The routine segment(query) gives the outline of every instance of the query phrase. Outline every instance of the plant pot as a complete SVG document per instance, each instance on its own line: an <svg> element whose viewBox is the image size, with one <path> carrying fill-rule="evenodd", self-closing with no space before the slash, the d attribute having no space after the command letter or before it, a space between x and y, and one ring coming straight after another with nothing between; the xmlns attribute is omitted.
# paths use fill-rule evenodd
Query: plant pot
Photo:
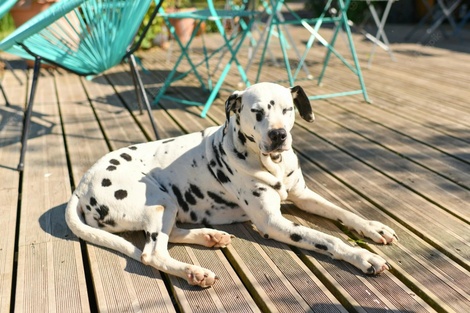
<svg viewBox="0 0 470 313"><path fill-rule="evenodd" d="M15 27L17 28L35 16L39 13L47 9L54 3L59 0L21 0L14 5L10 11ZM26 60L26 63L29 69L30 68L34 67L34 60ZM55 68L55 65L45 64L41 64L41 67L46 69Z"/></svg>
<svg viewBox="0 0 470 313"><path fill-rule="evenodd" d="M20 26L33 17L39 13L49 8L53 2L58 2L55 0L45 0L41 1L33 0L21 0L16 4L14 5L10 11L13 20L16 28Z"/></svg>
<svg viewBox="0 0 470 313"><path fill-rule="evenodd" d="M195 20L191 18L186 18L176 19L170 18L169 20L170 24L174 27L175 31L175 32L183 45L185 45L190 39L195 27ZM179 9L173 11L175 12L193 11L197 8L188 8L184 9ZM171 12L172 10L167 8L167 12Z"/></svg>

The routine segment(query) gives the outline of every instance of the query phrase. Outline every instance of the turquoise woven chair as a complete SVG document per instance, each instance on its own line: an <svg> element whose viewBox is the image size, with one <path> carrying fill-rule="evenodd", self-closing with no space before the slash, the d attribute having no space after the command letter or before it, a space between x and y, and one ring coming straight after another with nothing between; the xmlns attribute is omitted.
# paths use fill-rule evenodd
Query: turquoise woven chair
<svg viewBox="0 0 470 313"><path fill-rule="evenodd" d="M152 0L64 0L55 4L45 11L39 14L20 27L0 43L0 50L8 52L29 59L35 60L32 85L24 120L22 139L22 147L18 169L22 172L24 165L24 159L35 92L41 63L44 62L55 65L82 76L97 75L127 59L129 62L139 104L143 101L150 118L155 135L158 137L156 125L152 115L150 105L137 69L133 54L140 44L146 31L160 8L161 2L156 7L149 22L139 40L134 44L134 39Z"/></svg>

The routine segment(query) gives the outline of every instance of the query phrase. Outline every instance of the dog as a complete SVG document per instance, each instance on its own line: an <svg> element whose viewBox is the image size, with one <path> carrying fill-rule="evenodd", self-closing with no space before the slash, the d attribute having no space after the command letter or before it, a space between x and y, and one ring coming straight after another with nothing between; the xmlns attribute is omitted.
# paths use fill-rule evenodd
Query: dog
<svg viewBox="0 0 470 313"><path fill-rule="evenodd" d="M204 287L212 286L218 278L212 271L199 266L183 263L171 257L168 251L168 243L196 244L208 247L221 248L230 244L232 235L212 228L186 229L178 228L176 221L212 225L251 221L263 236L302 248L313 250L350 263L365 273L374 275L390 269L390 265L380 256L361 248L352 247L337 238L292 222L283 217L280 210L281 202L290 201L302 210L337 221L378 243L389 244L398 239L394 231L380 222L366 220L331 203L306 187L297 156L292 149L292 137L290 132L294 125L296 110L308 123L314 120L311 104L303 89L298 86L290 88L271 83L259 83L240 91L235 91L225 102L226 118L224 125L208 128L200 132L168 139L134 145L114 151L104 156L85 173L67 205L65 216L67 224L76 236L94 244L113 249L164 272L186 279L189 284ZM114 233L144 230L146 241L143 251Z"/></svg>

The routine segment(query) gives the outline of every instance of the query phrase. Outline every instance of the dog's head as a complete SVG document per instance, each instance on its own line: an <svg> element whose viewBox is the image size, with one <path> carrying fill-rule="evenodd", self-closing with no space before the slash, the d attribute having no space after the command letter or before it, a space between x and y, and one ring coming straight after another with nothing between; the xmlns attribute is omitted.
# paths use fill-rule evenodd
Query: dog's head
<svg viewBox="0 0 470 313"><path fill-rule="evenodd" d="M292 139L290 132L294 124L296 107L302 118L309 122L314 122L314 115L308 98L303 89L299 86L288 88L272 83L260 83L252 86L243 91L236 91L230 96L226 102L226 116L229 121L231 112L236 113L236 122L239 126L239 130L251 141L257 143L261 153L266 154L277 153L291 149Z"/></svg>

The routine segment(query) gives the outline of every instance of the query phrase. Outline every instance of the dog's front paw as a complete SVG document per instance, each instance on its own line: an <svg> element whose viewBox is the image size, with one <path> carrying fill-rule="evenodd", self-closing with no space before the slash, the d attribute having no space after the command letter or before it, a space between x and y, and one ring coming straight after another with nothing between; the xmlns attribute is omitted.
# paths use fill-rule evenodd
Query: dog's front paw
<svg viewBox="0 0 470 313"><path fill-rule="evenodd" d="M224 248L231 243L231 240L234 236L225 232L215 230L212 231L204 235L205 243L204 245L208 247L215 248Z"/></svg>
<svg viewBox="0 0 470 313"><path fill-rule="evenodd" d="M388 244L392 243L398 239L398 237L393 229L385 225L380 222L374 221L365 221L364 225L363 225L358 229L355 230L361 235L371 239L375 242L382 244Z"/></svg>
<svg viewBox="0 0 470 313"><path fill-rule="evenodd" d="M359 248L357 248L354 256L354 260L351 263L356 266L366 274L371 275L376 275L381 273L386 270L391 270L391 265L384 259L382 257L367 250Z"/></svg>
<svg viewBox="0 0 470 313"><path fill-rule="evenodd" d="M192 266L186 269L187 279L188 283L191 285L199 286L203 288L212 287L210 286L214 285L218 278L212 271L202 268L196 266Z"/></svg>

